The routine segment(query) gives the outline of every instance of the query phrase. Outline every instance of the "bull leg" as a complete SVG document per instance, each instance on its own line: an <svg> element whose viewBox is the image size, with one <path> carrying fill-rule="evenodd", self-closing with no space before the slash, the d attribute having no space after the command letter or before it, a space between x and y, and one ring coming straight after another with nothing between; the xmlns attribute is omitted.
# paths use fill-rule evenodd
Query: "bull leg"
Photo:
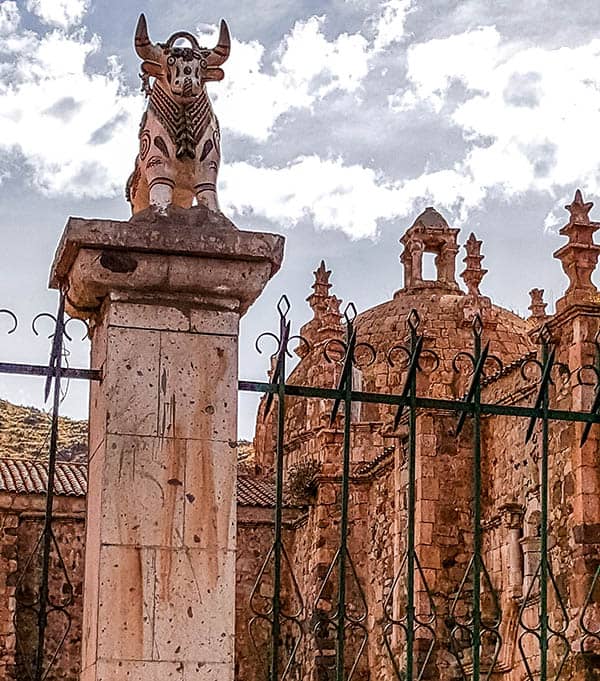
<svg viewBox="0 0 600 681"><path fill-rule="evenodd" d="M165 212L168 207L172 204L173 190L175 186L175 182L169 178L163 176L161 177L156 177L149 182L149 199L150 205L156 208L161 212Z"/></svg>
<svg viewBox="0 0 600 681"><path fill-rule="evenodd" d="M211 211L219 212L219 208L216 191L216 182L202 182L194 186L195 195L198 205L204 205Z"/></svg>
<svg viewBox="0 0 600 681"><path fill-rule="evenodd" d="M197 182L194 186L194 191L198 205L206 205L211 211L220 212L217 196L217 178L220 161L220 146L219 134L218 130L213 133L212 137L204 142L203 149L196 167L196 174Z"/></svg>

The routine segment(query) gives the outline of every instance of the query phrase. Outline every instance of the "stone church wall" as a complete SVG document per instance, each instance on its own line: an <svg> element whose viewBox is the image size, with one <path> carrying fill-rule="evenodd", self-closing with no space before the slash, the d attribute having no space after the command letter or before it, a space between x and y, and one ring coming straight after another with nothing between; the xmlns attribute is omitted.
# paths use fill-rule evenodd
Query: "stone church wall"
<svg viewBox="0 0 600 681"><path fill-rule="evenodd" d="M27 605L33 605L41 571L40 548L37 544L43 525L44 498L38 495L14 495L2 493L0 497L0 678L17 681L28 678L24 664L32 665L31 658L23 659L36 647L37 615ZM70 626L67 631L67 620L59 613L49 614L47 629L47 651L52 653L60 646L56 664L47 678L51 681L78 681L80 664L84 529L84 499L58 496L55 502L56 519L53 526L55 536L72 588L72 602L68 609L71 617ZM51 558L50 598L57 604L67 603L71 591L67 586L56 552L52 550Z"/></svg>
<svg viewBox="0 0 600 681"><path fill-rule="evenodd" d="M250 596L259 574L273 543L273 513L271 509L260 509L253 512L248 509L240 509L238 516L238 539L236 561L236 591L237 595L236 612L236 648L235 671L236 677L245 681L263 681L268 664L266 652L267 633L263 622L258 621L252 626L253 640L250 631L250 623L254 615L250 606ZM254 602L262 612L268 602L262 597L271 593L272 583L263 587Z"/></svg>

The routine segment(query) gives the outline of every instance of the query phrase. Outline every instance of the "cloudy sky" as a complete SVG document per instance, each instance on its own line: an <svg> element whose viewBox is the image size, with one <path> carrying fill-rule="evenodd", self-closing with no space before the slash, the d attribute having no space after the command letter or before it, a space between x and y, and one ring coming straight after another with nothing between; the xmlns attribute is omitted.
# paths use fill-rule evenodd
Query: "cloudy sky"
<svg viewBox="0 0 600 681"><path fill-rule="evenodd" d="M174 30L193 30L210 46L220 17L228 20L234 39L224 81L209 87L222 126L224 163L219 177L221 208L242 228L280 232L288 238L284 267L243 323L241 375L262 379L265 363L251 351L254 335L277 322L270 311L283 291L289 294L298 325L308 318L307 297L316 264L324 257L332 271L337 295L362 309L389 298L402 284L398 239L425 205L435 205L461 233L463 243L471 230L484 240L485 266L490 270L481 289L502 305L527 315L528 291L535 286L545 288L550 303L562 294L566 282L552 253L565 241L557 234L565 219L564 206L580 186L587 201L600 198L600 7L596 0L551 1L545 0L256 0L252 2L77 0L0 0L0 210L2 284L0 305L16 309L26 324L35 311L54 308L57 298L46 290L48 271L57 240L69 215L126 219L130 213L122 192L136 152L138 122L146 102L139 91L139 61L131 45L138 12L146 12L151 38L164 41ZM41 361L48 348L44 338L33 341L24 327L17 335L0 338L2 359ZM15 401L40 404L40 384L1 378L0 393ZM64 407L68 413L85 415L85 395L73 389ZM252 405L243 401L242 434L249 433ZM75 363L83 361L81 350L72 356Z"/></svg>

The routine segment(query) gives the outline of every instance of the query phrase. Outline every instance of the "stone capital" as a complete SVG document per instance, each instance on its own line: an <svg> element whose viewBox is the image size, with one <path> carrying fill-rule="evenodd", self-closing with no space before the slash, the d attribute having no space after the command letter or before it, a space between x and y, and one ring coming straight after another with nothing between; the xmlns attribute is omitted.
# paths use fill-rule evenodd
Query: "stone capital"
<svg viewBox="0 0 600 681"><path fill-rule="evenodd" d="M198 308L220 309L244 314L279 268L283 257L284 238L278 235L238 230L226 217L200 206L185 210L171 207L163 215L150 209L138 214L128 221L70 218L58 247L51 272L50 286L67 291L67 309L72 316L82 318L95 317L107 297L146 303L168 303Z"/></svg>

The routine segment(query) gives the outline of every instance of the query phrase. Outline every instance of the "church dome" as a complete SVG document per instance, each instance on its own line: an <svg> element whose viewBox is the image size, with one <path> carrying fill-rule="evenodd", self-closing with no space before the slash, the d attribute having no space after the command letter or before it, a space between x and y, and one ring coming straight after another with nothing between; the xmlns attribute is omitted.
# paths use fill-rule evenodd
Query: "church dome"
<svg viewBox="0 0 600 681"><path fill-rule="evenodd" d="M428 206L416 219L400 240L404 247L400 259L404 267L404 285L391 299L359 314L355 321L358 341L370 344L376 351L375 361L363 370L363 391L397 391L402 382L403 359L398 353L388 356L393 345L408 345L408 317L413 309L418 313L419 333L424 334L424 349L434 350L440 360L436 370L420 377L422 394L443 398L456 398L461 396L469 377L453 371L453 361L458 352L473 350L473 321L478 315L483 324L482 343L490 342L490 353L507 365L521 358L534 348L529 336L532 324L514 313L493 304L490 299L480 293L479 286L486 272L482 267L481 243L472 233L465 244L466 256L464 260L466 266L462 276L468 289L466 293L459 287L455 277L456 256L459 250L457 241L459 230L450 228L444 217L433 208ZM423 279L423 253L435 254L436 276L430 280ZM487 374L500 370L500 363L490 359ZM438 362L429 354L431 367Z"/></svg>
<svg viewBox="0 0 600 681"><path fill-rule="evenodd" d="M477 317L483 322L482 345L489 343L490 358L484 370L488 377L528 355L535 349L530 336L535 324L495 304L478 290L486 271L482 266L481 244L472 233L465 243L465 269L461 275L466 285L466 292L459 287L455 275L459 230L451 228L440 213L428 206L399 240L404 247L400 260L404 268L404 285L391 299L358 314L354 320L358 345L353 379L355 390L399 395L404 386L407 366L407 355L394 346L409 346L410 336L407 321L413 309L418 315L418 332L424 336L422 369L417 378L418 395L443 399L460 399L468 388L471 368L462 363L459 372L455 371L454 360L459 352L473 352L473 324ZM300 330L307 343L301 342L295 351L302 358L287 380L290 384L337 388L341 369L341 345L335 341L344 341L345 331L339 299L330 293L330 273L323 262L316 271L312 294L307 299L313 311L313 318ZM309 432L329 427L330 401L298 399L290 396L286 402L286 438L288 443L302 441ZM393 420L395 408L379 404L358 403L352 422L364 424L371 432L384 431ZM256 452L273 452L275 438L272 423L262 423L261 407L257 424ZM423 279L423 253L434 253L436 276L432 279Z"/></svg>

